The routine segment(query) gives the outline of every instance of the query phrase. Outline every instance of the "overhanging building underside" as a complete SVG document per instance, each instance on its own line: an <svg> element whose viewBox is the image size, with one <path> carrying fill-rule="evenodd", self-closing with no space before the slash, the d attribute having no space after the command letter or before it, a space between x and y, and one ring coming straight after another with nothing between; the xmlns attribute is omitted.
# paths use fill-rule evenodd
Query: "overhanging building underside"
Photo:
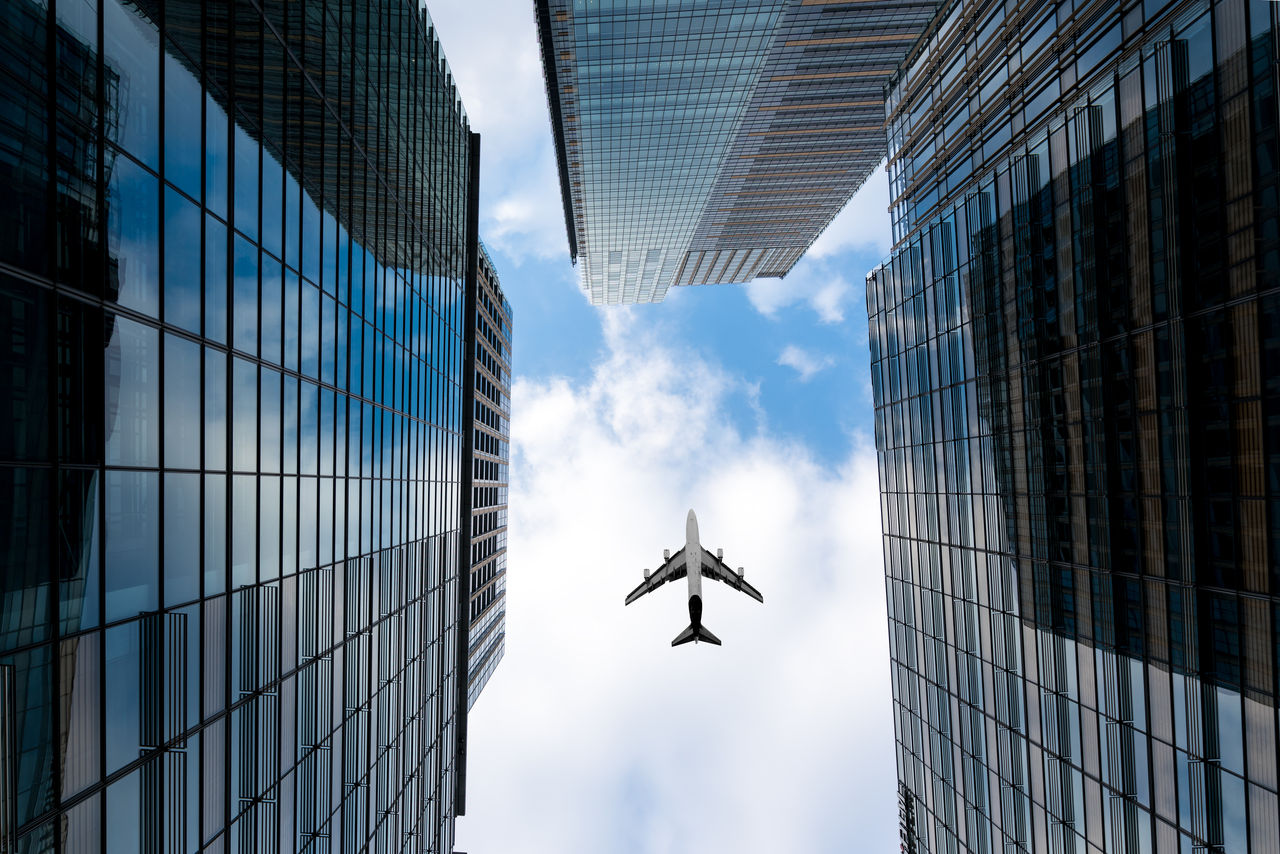
<svg viewBox="0 0 1280 854"><path fill-rule="evenodd" d="M832 3L827 0L722 1L710 9L681 1L635 4L535 0L572 256L582 262L582 284L595 305L661 301L670 285L746 282L760 276L784 276L884 157L883 94L885 82L937 10L937 0Z"/></svg>

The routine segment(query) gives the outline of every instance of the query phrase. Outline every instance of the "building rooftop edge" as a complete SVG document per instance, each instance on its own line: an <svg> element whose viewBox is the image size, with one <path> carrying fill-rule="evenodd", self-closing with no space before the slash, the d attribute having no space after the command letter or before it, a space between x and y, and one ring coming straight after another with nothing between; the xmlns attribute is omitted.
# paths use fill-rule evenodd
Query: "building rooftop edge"
<svg viewBox="0 0 1280 854"><path fill-rule="evenodd" d="M563 209L571 259L575 264L578 253L568 170L567 153L565 149L564 132L559 95L559 86L556 72L554 48L552 39L549 0L535 0L535 13L546 89L561 188Z"/></svg>

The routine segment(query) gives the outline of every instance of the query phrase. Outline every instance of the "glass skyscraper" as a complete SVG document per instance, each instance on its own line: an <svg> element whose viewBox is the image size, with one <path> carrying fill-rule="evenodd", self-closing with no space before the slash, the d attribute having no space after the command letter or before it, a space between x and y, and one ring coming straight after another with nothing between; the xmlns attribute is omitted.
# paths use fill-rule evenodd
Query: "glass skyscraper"
<svg viewBox="0 0 1280 854"><path fill-rule="evenodd" d="M594 304L660 302L671 285L746 282L758 276L784 276L884 157L882 90L891 72L934 14L938 0L833 3L808 0L659 0L641 3L622 0L535 0L535 4L571 254L581 265L582 284Z"/></svg>
<svg viewBox="0 0 1280 854"><path fill-rule="evenodd" d="M429 19L416 2L199 3L192 0L6 0L0 19L0 538L0 850L23 852L233 852L394 850L451 852L466 712L466 497L472 485L462 448L473 421L465 405L475 357L465 348L467 294L475 295L477 138L470 130Z"/></svg>
<svg viewBox="0 0 1280 854"><path fill-rule="evenodd" d="M495 265L481 242L478 270L477 309L473 314L475 322L472 448L471 530L469 575L467 675L467 709L474 703L503 656L505 648L508 490L509 486L512 308L503 293Z"/></svg>
<svg viewBox="0 0 1280 854"><path fill-rule="evenodd" d="M903 847L911 852L1279 852L1277 713L1280 678L1280 118L1277 103L1277 4L1263 0L1032 0L961 0L933 23L888 87L886 108L894 245L891 257L867 278Z"/></svg>

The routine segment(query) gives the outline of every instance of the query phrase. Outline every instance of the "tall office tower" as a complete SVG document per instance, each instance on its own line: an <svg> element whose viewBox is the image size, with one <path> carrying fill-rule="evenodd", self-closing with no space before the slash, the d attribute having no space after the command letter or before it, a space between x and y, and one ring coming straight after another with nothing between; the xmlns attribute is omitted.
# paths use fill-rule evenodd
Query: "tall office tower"
<svg viewBox="0 0 1280 854"><path fill-rule="evenodd" d="M651 2L535 0L571 256L581 263L582 284L594 304L661 302L670 286L751 281L755 276L784 276L884 157L882 90L891 72L934 14L938 0L884 0L834 3L823 0L660 0Z"/></svg>
<svg viewBox="0 0 1280 854"><path fill-rule="evenodd" d="M914 851L1280 852L1276 730L1280 668L1280 183L1277 96L1277 4L1260 0L1123 0L1010 2L958 2L930 28L887 91L894 250L867 279L904 849Z"/></svg>
<svg viewBox="0 0 1280 854"><path fill-rule="evenodd" d="M481 243L475 319L472 472L468 651L467 656L467 708L472 706L504 654L505 640L507 537L507 505L509 469L512 308L503 293L494 263Z"/></svg>
<svg viewBox="0 0 1280 854"><path fill-rule="evenodd" d="M466 542L463 398L472 373L463 306L474 274L477 149L428 18L416 2L202 3L191 0L9 0L0 22L0 370L0 850L26 852L451 850L466 689L456 656L468 592L458 550Z"/></svg>

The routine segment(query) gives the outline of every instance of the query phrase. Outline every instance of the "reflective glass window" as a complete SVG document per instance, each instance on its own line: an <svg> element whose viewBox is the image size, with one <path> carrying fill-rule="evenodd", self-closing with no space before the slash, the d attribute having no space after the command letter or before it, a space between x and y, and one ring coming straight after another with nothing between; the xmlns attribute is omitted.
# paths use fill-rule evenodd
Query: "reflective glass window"
<svg viewBox="0 0 1280 854"><path fill-rule="evenodd" d="M109 155L108 212L108 264L116 273L118 293L110 296L121 305L152 316L159 315L159 182L153 175L126 156Z"/></svg>
<svg viewBox="0 0 1280 854"><path fill-rule="evenodd" d="M318 378L321 340L320 291L313 285L303 282L301 286L302 298L301 329L306 331L300 335L301 353L301 373L312 378Z"/></svg>
<svg viewBox="0 0 1280 854"><path fill-rule="evenodd" d="M282 364L282 329L283 323L282 268L278 260L263 252L259 257L261 262L261 316L260 329L262 358L275 364Z"/></svg>
<svg viewBox="0 0 1280 854"><path fill-rule="evenodd" d="M286 170L284 181L284 199L285 205L283 213L285 262L294 269L300 268L301 203L301 188L293 173Z"/></svg>
<svg viewBox="0 0 1280 854"><path fill-rule="evenodd" d="M316 474L319 457L318 441L319 407L319 388L314 383L303 381L300 385L300 412L299 417L300 429L299 448L300 446L299 471L304 474Z"/></svg>
<svg viewBox="0 0 1280 854"><path fill-rule="evenodd" d="M201 293L201 210L184 196L171 188L167 188L165 193L164 230L164 320L198 335L200 331Z"/></svg>
<svg viewBox="0 0 1280 854"><path fill-rule="evenodd" d="M228 124L226 112L211 94L206 94L205 102L205 206L214 213L223 218L227 217L227 198L229 175L228 136Z"/></svg>
<svg viewBox="0 0 1280 854"><path fill-rule="evenodd" d="M200 551L198 534L201 520L200 503L201 482L199 473L167 473L164 478L164 563L163 570L165 607L192 601L199 596L200 578Z"/></svg>
<svg viewBox="0 0 1280 854"><path fill-rule="evenodd" d="M277 155L268 148L264 147L262 158L261 242L263 247L277 258L284 258L284 170Z"/></svg>
<svg viewBox="0 0 1280 854"><path fill-rule="evenodd" d="M257 478L252 475L234 475L233 482L231 529L232 549L232 589L254 584L257 579L256 565L257 549Z"/></svg>
<svg viewBox="0 0 1280 854"><path fill-rule="evenodd" d="M202 117L203 94L198 76L190 70L187 60L180 56L171 45L164 55L165 73L165 115L164 178L197 200L201 197Z"/></svg>
<svg viewBox="0 0 1280 854"><path fill-rule="evenodd" d="M282 471L287 474L296 474L298 469L298 381L296 377L286 374L283 379L282 432Z"/></svg>
<svg viewBox="0 0 1280 854"><path fill-rule="evenodd" d="M61 631L68 634L97 625L100 587L99 536L100 527L98 523L100 481L98 471L63 469L59 475L58 514L59 574L61 589L59 600ZM9 579L17 577L16 572L7 566L0 567ZM24 555L21 559L27 565L39 566Z"/></svg>
<svg viewBox="0 0 1280 854"><path fill-rule="evenodd" d="M227 253L227 228L221 221L210 215L205 215L204 278L205 337L220 343L227 343L227 280L228 276Z"/></svg>
<svg viewBox="0 0 1280 854"><path fill-rule="evenodd" d="M320 327L321 337L321 381L327 384L333 384L335 379L336 329L337 324L336 315L336 304L333 298L327 294L322 294L322 314Z"/></svg>
<svg viewBox="0 0 1280 854"><path fill-rule="evenodd" d="M158 608L159 484L159 475L153 472L107 470L106 477L104 556L105 560L105 619L110 622Z"/></svg>
<svg viewBox="0 0 1280 854"><path fill-rule="evenodd" d="M212 348L205 348L204 400L204 468L218 470L226 468L228 407L227 388L227 356L222 352Z"/></svg>
<svg viewBox="0 0 1280 854"><path fill-rule="evenodd" d="M141 781L142 769L137 769L112 784L107 790L106 801L107 830L106 837L106 854L129 854L143 850L142 830L140 816L144 814L141 796ZM137 751L137 736L135 731L132 739L134 756ZM122 660L122 666L128 666L133 660ZM109 733L108 738L109 746L113 740Z"/></svg>
<svg viewBox="0 0 1280 854"><path fill-rule="evenodd" d="M107 347L105 357L105 400L106 463L110 465L154 466L158 464L159 392L159 335L156 329L120 316L107 315Z"/></svg>
<svg viewBox="0 0 1280 854"><path fill-rule="evenodd" d="M302 197L302 218L301 269L302 275L314 284L319 284L320 278L321 246L320 241L321 217L315 201L309 193L303 192Z"/></svg>
<svg viewBox="0 0 1280 854"><path fill-rule="evenodd" d="M240 235L236 235L234 250L233 346L237 349L252 354L258 353L259 314L258 309L259 286L258 277L258 247Z"/></svg>
<svg viewBox="0 0 1280 854"><path fill-rule="evenodd" d="M164 368L164 464L166 468L196 469L200 466L201 437L201 347L196 343L177 335L165 334Z"/></svg>
<svg viewBox="0 0 1280 854"><path fill-rule="evenodd" d="M101 827L102 815L101 795L95 793L67 811L63 834L63 851L97 852L103 836Z"/></svg>
<svg viewBox="0 0 1280 854"><path fill-rule="evenodd" d="M232 468L238 471L250 472L257 470L258 426L258 369L255 363L239 358L234 358L232 371L233 449Z"/></svg>
<svg viewBox="0 0 1280 854"><path fill-rule="evenodd" d="M317 566L316 555L317 531L318 481L317 477L303 477L298 479L299 489L298 527L299 555L299 571L306 571Z"/></svg>
<svg viewBox="0 0 1280 854"><path fill-rule="evenodd" d="M116 0L103 0L103 30L105 39L106 97L114 112L118 113L116 142L154 170L159 168L160 113L159 104L160 57L159 38L156 26L141 13L139 7Z"/></svg>
<svg viewBox="0 0 1280 854"><path fill-rule="evenodd" d="M259 179L259 167L260 145L238 122L233 132L235 150L234 179L235 196L234 225L235 229L255 240L258 234Z"/></svg>
<svg viewBox="0 0 1280 854"><path fill-rule="evenodd" d="M281 373L264 367L261 371L260 411L259 415L261 454L261 471L276 473L281 470Z"/></svg>
<svg viewBox="0 0 1280 854"><path fill-rule="evenodd" d="M226 544L227 496L225 475L205 474L204 479L204 596L212 596L225 592L227 560Z"/></svg>
<svg viewBox="0 0 1280 854"><path fill-rule="evenodd" d="M280 478L276 476L263 475L260 484L259 540L260 576L263 581L279 578L280 572L280 554L281 538L280 534L281 516L280 508L281 494Z"/></svg>
<svg viewBox="0 0 1280 854"><path fill-rule="evenodd" d="M297 522L298 482L296 477L285 476L282 480L281 536L282 544L282 574L291 575L297 571Z"/></svg>
<svg viewBox="0 0 1280 854"><path fill-rule="evenodd" d="M299 371L299 344L300 278L296 272L286 268L284 272L283 342L283 366L293 371Z"/></svg>

